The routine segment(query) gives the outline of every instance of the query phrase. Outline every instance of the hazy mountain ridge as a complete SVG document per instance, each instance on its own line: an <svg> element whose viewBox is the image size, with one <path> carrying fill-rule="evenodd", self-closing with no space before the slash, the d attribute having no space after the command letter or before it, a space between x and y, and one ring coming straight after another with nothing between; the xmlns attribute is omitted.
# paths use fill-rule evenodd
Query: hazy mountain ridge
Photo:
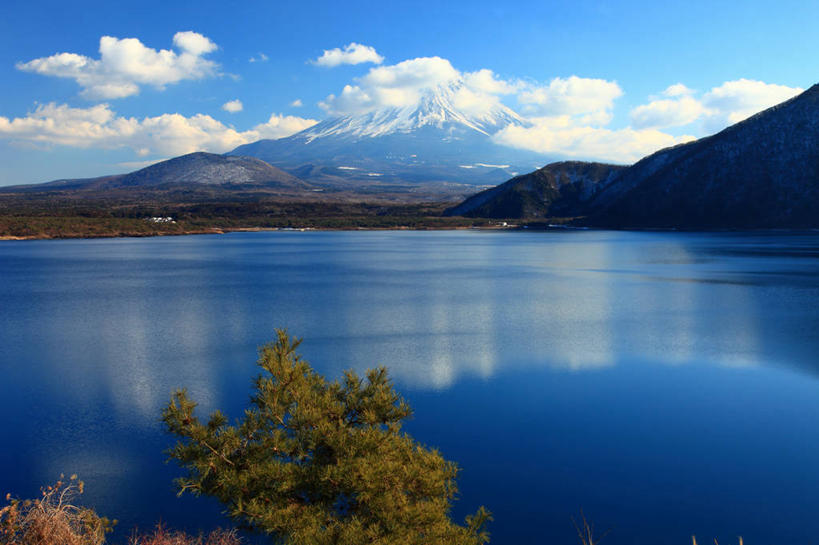
<svg viewBox="0 0 819 545"><path fill-rule="evenodd" d="M249 157L232 157L202 152L196 152L156 163L131 173L84 179L60 180L47 183L3 188L4 191L17 192L22 191L79 190L100 191L131 188L142 189L176 186L202 187L255 186L298 192L311 190L313 186L284 171L255 158Z"/></svg>

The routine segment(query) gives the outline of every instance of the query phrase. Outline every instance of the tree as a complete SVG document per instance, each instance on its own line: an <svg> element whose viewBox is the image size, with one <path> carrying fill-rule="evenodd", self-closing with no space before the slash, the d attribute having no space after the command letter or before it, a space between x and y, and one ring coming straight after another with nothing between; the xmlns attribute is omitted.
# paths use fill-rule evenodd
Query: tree
<svg viewBox="0 0 819 545"><path fill-rule="evenodd" d="M456 494L457 466L401 431L401 422L412 414L409 406L395 391L384 367L367 371L366 380L347 370L342 381L328 382L295 352L302 340L289 337L286 330L277 330L277 340L261 348L258 362L264 372L255 379L251 406L235 425L228 425L226 417L217 410L205 424L194 415L196 405L183 389L175 392L162 417L169 431L182 438L168 453L188 471L177 483L179 491L214 496L225 505L229 516L284 543L303 545L422 544L474 545L490 541L485 526L492 516L482 507L461 526L450 519L451 502Z"/></svg>

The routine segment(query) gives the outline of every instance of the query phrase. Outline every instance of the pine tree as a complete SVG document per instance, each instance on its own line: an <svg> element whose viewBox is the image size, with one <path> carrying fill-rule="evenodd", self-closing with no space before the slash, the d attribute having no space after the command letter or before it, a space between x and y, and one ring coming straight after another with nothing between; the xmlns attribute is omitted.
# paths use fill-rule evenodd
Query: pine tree
<svg viewBox="0 0 819 545"><path fill-rule="evenodd" d="M285 330L277 330L277 341L261 348L258 363L264 372L254 380L255 392L243 417L232 426L218 410L204 424L194 414L196 405L183 390L176 391L162 418L170 431L182 439L168 452L188 473L176 481L180 491L214 496L224 504L230 517L285 543L297 545L426 544L478 545L490 541L485 526L492 516L482 507L461 526L450 519L451 502L456 494L457 466L401 431L401 422L412 414L409 406L395 391L384 367L367 371L366 380L347 370L342 381L328 382L295 352L302 340L291 339Z"/></svg>

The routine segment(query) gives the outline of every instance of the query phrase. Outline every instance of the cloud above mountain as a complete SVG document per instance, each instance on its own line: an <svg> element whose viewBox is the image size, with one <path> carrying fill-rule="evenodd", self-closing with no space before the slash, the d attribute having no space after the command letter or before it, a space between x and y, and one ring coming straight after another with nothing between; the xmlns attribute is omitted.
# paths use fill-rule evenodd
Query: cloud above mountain
<svg viewBox="0 0 819 545"><path fill-rule="evenodd" d="M583 160L596 160L624 164L633 162L659 149L695 139L689 135L677 137L654 129L634 129L629 127L622 129L613 129L584 125L574 122L570 116L533 118L531 127L508 126L492 137L497 142L511 147Z"/></svg>
<svg viewBox="0 0 819 545"><path fill-rule="evenodd" d="M418 104L426 91L447 85L455 109L475 117L506 106L525 116L526 123L508 126L491 136L496 143L549 155L629 163L655 150L716 131L796 94L802 89L747 79L728 81L701 93L677 82L629 111L627 126L612 126L615 109L625 92L617 81L573 75L542 81L502 76L485 67L472 71L459 70L448 59L437 56L419 57L388 65L374 47L352 42L343 47L326 50L310 63L325 68L343 65L376 64L318 103L330 117L357 115L385 108L405 108ZM141 155L156 153L167 155L198 150L220 152L262 138L281 138L314 125L314 119L274 114L268 120L241 132L204 113L187 117L173 112L139 118L118 116L107 103L83 109L52 103L41 105L27 115L14 118L0 117L0 137L13 140L89 148L131 147ZM217 76L220 65L205 57L217 49L216 44L204 35L187 31L174 34L172 49L154 50L135 38L101 37L98 60L74 53L61 53L16 64L19 70L75 80L82 88L81 94L88 99L110 99L136 95L142 85L160 89L181 81ZM229 100L221 106L225 112L234 113L244 110L240 100ZM261 53L254 61L268 60ZM290 107L302 106L297 98Z"/></svg>
<svg viewBox="0 0 819 545"><path fill-rule="evenodd" d="M114 149L119 148L131 148L140 156L159 154L169 156L204 150L215 152L229 151L239 145L265 138L280 138L298 132L315 124L316 120L278 114L272 114L267 121L245 131L238 131L205 114L198 114L188 117L177 113L141 118L119 116L108 104L100 104L87 108L76 108L63 104L50 103L40 105L26 116L12 119L0 117L0 137L47 146L58 145L82 148Z"/></svg>
<svg viewBox="0 0 819 545"><path fill-rule="evenodd" d="M142 85L148 85L160 90L171 84L186 80L196 80L217 75L218 64L204 57L217 49L217 45L208 38L194 31L182 31L173 36L173 49L157 50L146 46L137 38L118 38L110 36L101 36L99 48L100 58L94 59L81 54L64 52L15 64L16 68L23 71L49 76L72 79L82 88L81 95L89 99L118 99L138 94Z"/></svg>
<svg viewBox="0 0 819 545"><path fill-rule="evenodd" d="M324 50L322 55L310 62L318 66L329 67L335 67L344 64L355 65L365 63L381 64L385 58L376 52L375 48L357 43L353 42L341 48L336 48L328 50Z"/></svg>
<svg viewBox="0 0 819 545"><path fill-rule="evenodd" d="M610 113L614 105L614 101L623 95L623 91L616 82L592 78L582 78L573 75L567 78L557 77L544 84L519 84L520 91L517 97L523 113L534 117L567 115L572 116L580 115L587 116L596 123L607 123L610 119Z"/></svg>
<svg viewBox="0 0 819 545"><path fill-rule="evenodd" d="M456 69L449 60L435 56L410 59L393 65L373 67L364 75L355 79L352 83L344 86L341 93L328 95L319 105L331 116L356 115L383 108L402 108L418 104L425 91L441 86L456 85L455 107L467 110L490 107L500 102L500 96L514 92L516 84L501 80L491 70L483 69L473 72L462 72Z"/></svg>
<svg viewBox="0 0 819 545"><path fill-rule="evenodd" d="M405 108L417 105L425 92L444 85L454 89L453 104L460 111L477 116L505 104L522 113L529 123L509 126L493 136L496 143L551 155L622 162L630 162L662 147L692 139L688 136L677 137L654 129L629 128L616 130L607 127L612 120L615 103L624 93L617 82L596 78L586 78L573 75L565 78L557 77L543 83L516 78L504 79L487 68L471 72L458 70L449 60L439 57L419 57L394 64L374 67L344 86L341 93L328 95L319 105L331 116L358 115L385 108Z"/></svg>
<svg viewBox="0 0 819 545"><path fill-rule="evenodd" d="M524 88L517 97L524 113L546 114L530 117L532 127L507 127L494 136L497 142L513 147L583 159L593 159L622 163L633 162L661 148L693 140L697 136L711 134L798 94L802 89L744 79L725 82L704 93L700 94L681 83L672 84L648 102L631 109L630 126L623 128L610 128L614 103L623 93L614 82L573 77L563 80L556 78L546 85Z"/></svg>
<svg viewBox="0 0 819 545"><path fill-rule="evenodd" d="M685 126L698 121L702 123L701 132L711 133L743 120L765 109L795 96L804 90L800 88L767 83L760 81L745 79L724 82L704 93L698 93L679 83L671 86L649 102L632 109L630 114L632 125L639 128L665 128Z"/></svg>

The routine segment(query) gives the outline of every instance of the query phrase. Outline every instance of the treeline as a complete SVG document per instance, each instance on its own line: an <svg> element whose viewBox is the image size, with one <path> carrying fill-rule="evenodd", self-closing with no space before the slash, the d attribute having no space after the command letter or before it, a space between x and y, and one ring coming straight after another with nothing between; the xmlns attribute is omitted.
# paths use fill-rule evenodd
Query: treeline
<svg viewBox="0 0 819 545"><path fill-rule="evenodd" d="M241 229L302 228L327 229L447 229L490 225L489 220L442 217L445 204L439 203L328 202L298 202L273 200L193 202L189 203L151 202L122 202L115 199L92 199L88 201L56 195L16 195L0 197L0 237L47 238L95 237L106 236L141 236L204 233ZM161 223L149 221L153 217L171 217L173 222Z"/></svg>

